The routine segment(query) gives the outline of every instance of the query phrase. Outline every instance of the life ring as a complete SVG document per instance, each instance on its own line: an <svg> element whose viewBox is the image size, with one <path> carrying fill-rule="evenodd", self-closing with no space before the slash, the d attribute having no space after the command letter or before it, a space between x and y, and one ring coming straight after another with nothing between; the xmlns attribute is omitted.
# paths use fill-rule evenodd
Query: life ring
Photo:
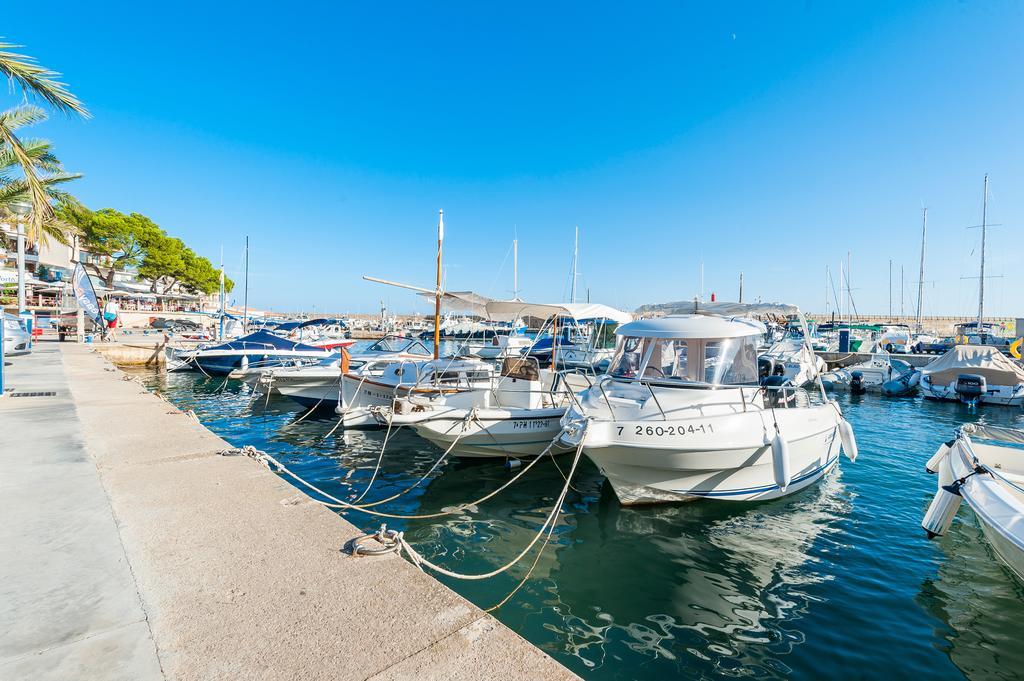
<svg viewBox="0 0 1024 681"><path fill-rule="evenodd" d="M1020 337L1010 344L1009 349L1009 353L1016 359L1021 359L1022 356L1021 351L1021 347L1024 342L1024 337Z"/></svg>

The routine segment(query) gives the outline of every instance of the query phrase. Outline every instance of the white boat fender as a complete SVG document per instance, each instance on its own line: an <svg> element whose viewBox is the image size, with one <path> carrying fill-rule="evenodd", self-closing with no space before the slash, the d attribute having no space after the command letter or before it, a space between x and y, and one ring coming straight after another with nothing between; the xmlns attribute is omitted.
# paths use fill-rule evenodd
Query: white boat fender
<svg viewBox="0 0 1024 681"><path fill-rule="evenodd" d="M787 441L782 437L780 432L776 429L776 435L771 441L773 471L775 483L783 493L785 492L791 481L790 461Z"/></svg>
<svg viewBox="0 0 1024 681"><path fill-rule="evenodd" d="M851 462L855 462L858 455L858 450L853 428L847 420L842 419L838 427L843 450L847 457Z"/></svg>
<svg viewBox="0 0 1024 681"><path fill-rule="evenodd" d="M961 481L954 481L953 483L939 487L927 510L921 525L926 532L929 539L943 535L949 529L963 499L960 491Z"/></svg>
<svg viewBox="0 0 1024 681"><path fill-rule="evenodd" d="M934 474L938 473L941 462L946 458L955 442L955 440L951 440L940 445L939 447L926 464L925 469L927 473Z"/></svg>
<svg viewBox="0 0 1024 681"><path fill-rule="evenodd" d="M522 460L514 458L508 458L505 463L505 468L508 470L516 470L522 466Z"/></svg>
<svg viewBox="0 0 1024 681"><path fill-rule="evenodd" d="M249 360L248 355L243 355L240 363L240 367L243 371L248 369L249 365Z"/></svg>

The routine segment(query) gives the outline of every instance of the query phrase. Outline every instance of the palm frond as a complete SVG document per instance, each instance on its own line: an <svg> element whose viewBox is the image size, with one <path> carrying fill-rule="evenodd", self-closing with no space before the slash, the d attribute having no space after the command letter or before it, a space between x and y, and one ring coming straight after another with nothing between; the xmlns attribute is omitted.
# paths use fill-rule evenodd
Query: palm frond
<svg viewBox="0 0 1024 681"><path fill-rule="evenodd" d="M12 130L42 122L48 118L46 111L40 107L30 104L23 104L0 112L0 122Z"/></svg>
<svg viewBox="0 0 1024 681"><path fill-rule="evenodd" d="M9 128L0 123L0 142L5 143L7 147L11 149L23 174L33 208L31 212L27 233L29 241L38 240L43 224L54 218L54 213L46 192L45 187L38 177L31 159L27 155L18 138Z"/></svg>
<svg viewBox="0 0 1024 681"><path fill-rule="evenodd" d="M66 84L58 80L60 74L38 64L37 60L29 56L8 51L12 48L22 47L11 43L0 42L0 73L19 83L28 94L32 94L46 101L56 108L66 113L75 113L88 119L90 115L85 107L67 88Z"/></svg>
<svg viewBox="0 0 1024 681"><path fill-rule="evenodd" d="M33 162L34 166L38 169L50 173L59 173L63 167L60 162L52 152L52 145L48 140L38 139L22 139L21 144L27 155ZM0 182L11 179L8 175L9 171L18 167L19 163L14 151L6 145L0 145Z"/></svg>

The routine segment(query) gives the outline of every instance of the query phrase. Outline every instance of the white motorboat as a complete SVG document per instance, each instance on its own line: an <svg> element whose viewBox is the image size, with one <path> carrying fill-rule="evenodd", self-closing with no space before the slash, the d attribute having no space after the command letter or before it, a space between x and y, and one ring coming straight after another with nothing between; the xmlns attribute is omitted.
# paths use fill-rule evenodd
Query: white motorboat
<svg viewBox="0 0 1024 681"><path fill-rule="evenodd" d="M1024 401L1024 368L1006 356L997 347L977 345L957 345L936 359L921 370L920 391L926 398L962 402L972 405L982 404L987 405L1020 406Z"/></svg>
<svg viewBox="0 0 1024 681"><path fill-rule="evenodd" d="M959 429L954 439L942 445L925 466L929 473L937 473L938 489L921 524L931 538L942 535L950 528L961 502L965 501L979 519L985 536L997 556L1019 579L1024 580L1024 448L1024 430L968 424Z"/></svg>
<svg viewBox="0 0 1024 681"><path fill-rule="evenodd" d="M472 407L478 398L475 393L490 388L492 377L496 370L493 364L475 359L439 358L434 360L369 361L357 369L342 372L340 399L335 411L342 417L342 425L347 428L376 428L380 426L372 410L382 407L392 407L397 399L414 395L422 399L441 398L450 407Z"/></svg>
<svg viewBox="0 0 1024 681"><path fill-rule="evenodd" d="M566 450L554 442L561 431L560 421L575 393L591 384L589 377L573 372L556 372L541 368L535 358L505 358L499 373L494 375L490 388L467 394L458 394L453 402L445 393L412 394L396 400L393 408L385 407L373 410L379 424L409 425L423 438L459 457L482 458L521 458L537 456L545 452L558 453Z"/></svg>
<svg viewBox="0 0 1024 681"><path fill-rule="evenodd" d="M810 384L819 376L825 372L827 367L823 359L815 354L808 343L794 338L787 338L776 342L766 351L761 354L760 358L770 363L767 370L768 374L782 375L791 381L795 386L800 387Z"/></svg>
<svg viewBox="0 0 1024 681"><path fill-rule="evenodd" d="M888 353L880 352L871 354L869 359L856 364L828 371L822 375L822 382L828 390L849 391L854 394L863 394L869 392L879 392L888 396L903 396L911 394L916 391L920 378L920 373L907 362L891 358Z"/></svg>
<svg viewBox="0 0 1024 681"><path fill-rule="evenodd" d="M478 348L474 353L482 359L496 360L521 356L533 343L533 339L522 334L496 335L489 343Z"/></svg>
<svg viewBox="0 0 1024 681"><path fill-rule="evenodd" d="M618 314L615 318L579 319L580 325L587 330L585 340L576 344L559 349L557 357L557 366L571 368L579 368L591 370L597 370L608 365L613 357L615 349L615 330L620 324L627 323L633 319L630 314L609 308Z"/></svg>
<svg viewBox="0 0 1024 681"><path fill-rule="evenodd" d="M305 407L335 407L339 404L343 358L338 358L328 362L309 363L263 369L250 370L237 376L255 388L258 384L263 391L277 392ZM356 371L368 364L383 366L392 362L419 361L429 359L431 354L424 344L418 340L393 336L388 336L375 342L364 350L347 355L347 371Z"/></svg>
<svg viewBox="0 0 1024 681"><path fill-rule="evenodd" d="M836 466L841 447L852 460L857 456L853 431L835 402L827 399L819 380L813 397L783 376L768 376L759 384L757 346L765 331L763 323L746 317L758 314L800 314L794 306L711 303L697 314L683 314L625 324L617 330L618 345L609 375L600 377L592 388L583 391L564 417L562 442L570 447L582 444L583 450L603 472L623 505L709 498L746 501L777 498L809 486Z"/></svg>

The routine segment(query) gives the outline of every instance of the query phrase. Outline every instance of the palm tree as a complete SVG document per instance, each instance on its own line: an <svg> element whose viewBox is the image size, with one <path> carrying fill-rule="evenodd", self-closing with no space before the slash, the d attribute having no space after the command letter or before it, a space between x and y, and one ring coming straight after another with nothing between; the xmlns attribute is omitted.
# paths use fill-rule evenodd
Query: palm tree
<svg viewBox="0 0 1024 681"><path fill-rule="evenodd" d="M35 191L41 192L40 200L50 212L36 229L27 235L30 243L51 236L61 243L68 243L68 238L78 230L55 216L51 204L77 204L76 200L58 187L61 184L77 178L81 174L66 173L53 152L49 141L41 139L19 139L13 134L16 130L45 120L48 116L40 107L25 104L0 113L0 130L4 130L16 140L16 145L0 140L0 216L11 213L14 204L30 201L37 206ZM22 177L15 177L10 173L14 170L20 170Z"/></svg>
<svg viewBox="0 0 1024 681"><path fill-rule="evenodd" d="M69 200L70 196L52 186L78 177L61 172L59 165L49 152L49 143L37 140L30 144L23 143L14 132L20 127L44 120L46 116L41 108L23 104L0 114L0 209L20 200L29 200L33 206L27 236L30 242L39 240L49 234L63 242L67 241L67 225L57 219L51 204L51 200ZM38 64L34 58L8 50L19 46L0 41L0 73L20 85L26 97L31 96L44 100L59 111L88 118L90 114L84 106L58 79L61 75ZM11 179L3 176L5 169L9 171L12 166L20 167L22 178ZM50 174L40 177L39 170Z"/></svg>

